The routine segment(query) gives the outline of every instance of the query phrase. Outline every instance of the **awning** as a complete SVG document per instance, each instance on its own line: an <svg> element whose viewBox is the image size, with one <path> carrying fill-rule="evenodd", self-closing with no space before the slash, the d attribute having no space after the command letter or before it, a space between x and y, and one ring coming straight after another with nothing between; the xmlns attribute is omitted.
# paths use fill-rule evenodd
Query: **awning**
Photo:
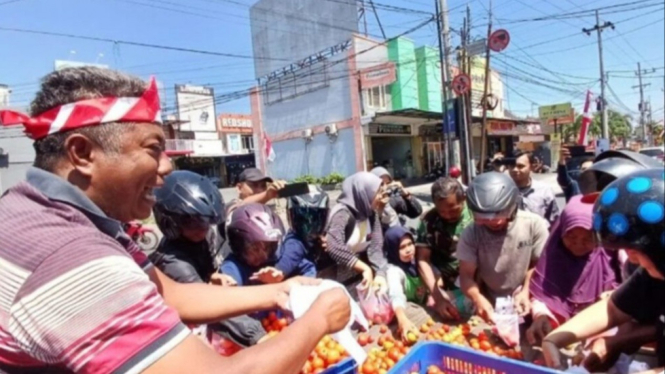
<svg viewBox="0 0 665 374"><path fill-rule="evenodd" d="M376 113L374 117L369 124L382 124L405 125L412 125L431 124L442 123L443 113L439 112L434 112L417 109L404 109L387 112Z"/></svg>

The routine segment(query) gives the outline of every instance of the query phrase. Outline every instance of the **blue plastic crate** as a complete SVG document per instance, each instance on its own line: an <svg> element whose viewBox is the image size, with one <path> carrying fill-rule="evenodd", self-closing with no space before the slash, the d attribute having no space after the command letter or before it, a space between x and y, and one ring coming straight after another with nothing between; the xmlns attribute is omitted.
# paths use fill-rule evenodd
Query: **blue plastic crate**
<svg viewBox="0 0 665 374"><path fill-rule="evenodd" d="M435 365L442 369L446 374L553 374L558 372L553 370L515 360L487 355L473 350L438 342L422 342L413 347L409 353L390 370L389 374L407 374L415 372L422 374L426 374L427 368L431 365Z"/></svg>
<svg viewBox="0 0 665 374"><path fill-rule="evenodd" d="M325 370L322 374L355 374L357 366L355 360L348 358Z"/></svg>

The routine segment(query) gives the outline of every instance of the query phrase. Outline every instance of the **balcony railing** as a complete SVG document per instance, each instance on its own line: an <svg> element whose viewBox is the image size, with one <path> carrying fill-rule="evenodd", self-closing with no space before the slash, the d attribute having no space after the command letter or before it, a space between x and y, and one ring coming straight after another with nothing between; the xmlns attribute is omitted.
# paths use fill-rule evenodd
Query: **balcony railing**
<svg viewBox="0 0 665 374"><path fill-rule="evenodd" d="M176 139L167 139L165 143L165 151L194 151L194 140Z"/></svg>

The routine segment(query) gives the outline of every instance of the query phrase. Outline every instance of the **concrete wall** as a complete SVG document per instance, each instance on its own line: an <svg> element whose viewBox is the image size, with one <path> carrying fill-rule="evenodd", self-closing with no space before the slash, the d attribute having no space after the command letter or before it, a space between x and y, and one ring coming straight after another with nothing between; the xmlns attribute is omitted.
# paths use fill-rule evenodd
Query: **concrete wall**
<svg viewBox="0 0 665 374"><path fill-rule="evenodd" d="M1 157L6 158L7 163L0 165L0 194L4 191L25 179L25 172L33 165L35 154L32 144L32 140L24 136L22 126L15 126L8 128L4 128L0 125L0 146L7 155Z"/></svg>
<svg viewBox="0 0 665 374"><path fill-rule="evenodd" d="M391 87L392 109L396 110L408 108L418 108L419 104L418 93L418 84L417 69L414 42L405 38L400 38L389 41L388 48L389 59L396 63L397 81Z"/></svg>
<svg viewBox="0 0 665 374"><path fill-rule="evenodd" d="M257 78L268 74L289 64L337 44L351 39L352 35L358 31L357 14L357 6L355 0L337 0L333 1L319 0L261 0L250 8L250 14L253 49L255 60L255 73Z"/></svg>
<svg viewBox="0 0 665 374"><path fill-rule="evenodd" d="M351 175L356 171L355 156L354 129L348 128L339 131L338 139L331 143L325 134L316 135L306 148L304 139L291 139L272 143L277 157L275 162L267 163L266 167L268 174L279 179L292 180L299 176L308 174L318 177L326 176L333 172L337 172L343 175Z"/></svg>
<svg viewBox="0 0 665 374"><path fill-rule="evenodd" d="M431 47L423 46L415 50L415 54L417 63L419 109L431 111L442 111L442 95L440 59L438 50Z"/></svg>

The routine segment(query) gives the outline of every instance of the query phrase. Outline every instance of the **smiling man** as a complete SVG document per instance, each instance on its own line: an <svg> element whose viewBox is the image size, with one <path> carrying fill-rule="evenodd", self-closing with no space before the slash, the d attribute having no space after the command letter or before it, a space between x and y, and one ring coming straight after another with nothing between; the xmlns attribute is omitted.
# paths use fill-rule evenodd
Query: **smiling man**
<svg viewBox="0 0 665 374"><path fill-rule="evenodd" d="M242 314L284 306L291 288L302 281L249 288L220 287L203 284L178 284L153 267L138 247L123 231L123 223L148 217L155 202L153 188L161 186L171 170L170 161L163 152L165 140L160 124L159 97L154 79L148 86L140 79L110 70L87 67L60 70L46 76L31 106L31 116L9 111L0 111L0 121L3 125L22 124L28 136L35 140L36 160L25 181L10 189L0 200L0 372L155 373L297 373L321 337L345 327L350 315L348 298L341 289L321 294L308 313L276 338L229 358L220 357L191 333L184 323L203 324Z"/></svg>

